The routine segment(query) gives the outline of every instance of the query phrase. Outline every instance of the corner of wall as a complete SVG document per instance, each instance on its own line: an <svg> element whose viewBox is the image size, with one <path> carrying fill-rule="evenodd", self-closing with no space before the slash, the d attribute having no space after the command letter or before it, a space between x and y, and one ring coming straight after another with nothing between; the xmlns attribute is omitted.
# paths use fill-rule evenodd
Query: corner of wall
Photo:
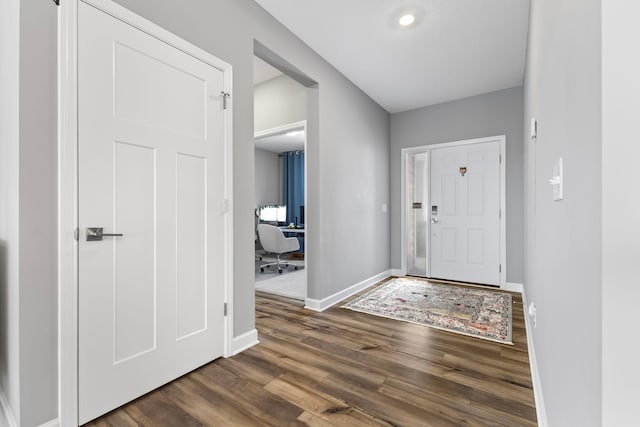
<svg viewBox="0 0 640 427"><path fill-rule="evenodd" d="M535 347L530 317L527 312L528 302L525 289L520 284L522 291L523 308L525 320L525 328L529 357L530 369L534 395L536 409L537 421L539 427L547 427L548 425L547 416L544 401L542 388L535 351Z"/></svg>
<svg viewBox="0 0 640 427"><path fill-rule="evenodd" d="M238 354L258 344L259 344L257 328L252 330L233 338L231 352L231 356Z"/></svg>
<svg viewBox="0 0 640 427"><path fill-rule="evenodd" d="M305 308L314 311L321 312L329 308L343 300L391 276L391 270L387 270L380 273L333 294L320 300L317 299L307 298L305 302Z"/></svg>
<svg viewBox="0 0 640 427"><path fill-rule="evenodd" d="M11 407L2 389L0 389L0 425L8 427L17 427L18 425L13 414Z"/></svg>

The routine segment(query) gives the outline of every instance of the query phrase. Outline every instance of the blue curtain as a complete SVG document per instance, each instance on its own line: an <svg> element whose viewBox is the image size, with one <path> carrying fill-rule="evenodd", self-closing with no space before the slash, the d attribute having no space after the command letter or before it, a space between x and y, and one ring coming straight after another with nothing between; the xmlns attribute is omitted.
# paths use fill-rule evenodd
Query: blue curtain
<svg viewBox="0 0 640 427"><path fill-rule="evenodd" d="M300 151L282 152L283 164L283 201L287 208L287 224L293 223L300 224L300 206L304 206L304 151Z"/></svg>

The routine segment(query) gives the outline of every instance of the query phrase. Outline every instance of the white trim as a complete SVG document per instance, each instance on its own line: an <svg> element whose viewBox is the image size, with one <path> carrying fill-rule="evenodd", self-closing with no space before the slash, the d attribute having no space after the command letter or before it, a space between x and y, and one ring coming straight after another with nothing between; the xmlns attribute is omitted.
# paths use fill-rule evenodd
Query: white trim
<svg viewBox="0 0 640 427"><path fill-rule="evenodd" d="M390 272L391 276L401 277L406 275L406 271L404 271L401 269L391 269Z"/></svg>
<svg viewBox="0 0 640 427"><path fill-rule="evenodd" d="M314 311L321 312L329 308L339 302L387 278L391 276L391 270L387 270L362 281L343 290L333 294L321 300L307 298L305 302L305 308Z"/></svg>
<svg viewBox="0 0 640 427"><path fill-rule="evenodd" d="M523 284L519 283L515 283L507 282L505 285L501 286L501 289L514 292L523 293Z"/></svg>
<svg viewBox="0 0 640 427"><path fill-rule="evenodd" d="M524 286L522 290L523 309L525 320L525 330L526 334L531 374L536 410L538 426L541 427L548 427L548 422L544 402L541 382L535 352L533 337L533 326L531 323L531 318L528 313L528 302Z"/></svg>
<svg viewBox="0 0 640 427"><path fill-rule="evenodd" d="M234 337L232 342L231 353L228 357L238 354L250 348L259 343L258 337L258 333L257 329L253 329L237 337Z"/></svg>
<svg viewBox="0 0 640 427"><path fill-rule="evenodd" d="M78 223L77 196L78 187L77 176L77 13L78 0L65 0L60 5L58 32L58 95L59 99L58 114L59 125L58 148L58 329L58 400L60 423L64 426L78 426L78 344L77 339L78 323L78 282L78 247L74 235Z"/></svg>
<svg viewBox="0 0 640 427"><path fill-rule="evenodd" d="M501 287L507 283L507 268L506 255L507 251L506 244L506 220L507 216L506 201L506 160L507 162L506 153L506 136L502 135L499 142L500 152L500 262L501 266L500 283Z"/></svg>
<svg viewBox="0 0 640 427"><path fill-rule="evenodd" d="M59 419L56 418L40 425L39 427L59 427L60 425Z"/></svg>
<svg viewBox="0 0 640 427"><path fill-rule="evenodd" d="M288 131L302 127L305 132L305 149L306 147L306 136L307 120L302 120L304 121L295 122L259 131L254 132L254 139L256 139L276 135Z"/></svg>
<svg viewBox="0 0 640 427"><path fill-rule="evenodd" d="M59 99L58 118L59 122L58 161L58 274L59 292L58 297L59 329L58 333L59 421L61 426L78 426L78 315L78 245L74 238L78 223L78 165L77 134L78 124L77 83L77 9L80 1L90 5L222 71L225 92L232 92L232 67L209 53L109 0L65 0L60 5L58 32L58 53ZM225 135L225 197L229 208L225 220L225 300L228 304L228 313L224 321L224 356L230 355L233 347L233 194L232 170L233 164L232 111L233 105L232 99L229 107L224 113Z"/></svg>
<svg viewBox="0 0 640 427"><path fill-rule="evenodd" d="M225 164L224 179L225 181L224 192L228 208L225 217L225 241L226 243L224 271L225 281L225 299L228 311L224 321L225 341L224 356L229 355L233 348L233 344L234 294L233 290L234 279L233 266L234 260L233 256L234 250L234 220L233 171L233 97L230 95L227 109L223 111L224 129L224 138ZM201 49L197 48L199 52L201 52L223 64L223 84L225 92L232 94L233 84L232 66L219 60Z"/></svg>
<svg viewBox="0 0 640 427"><path fill-rule="evenodd" d="M17 423L14 417L9 403L2 389L0 389L0 425L8 427L17 427Z"/></svg>
<svg viewBox="0 0 640 427"><path fill-rule="evenodd" d="M500 164L500 207L501 211L500 226L500 253L499 257L502 267L499 279L499 284L501 288L507 284L506 275L507 270L506 255L506 219L507 215L506 204L506 135L498 135L494 136L419 146L405 148L401 150L401 204L400 208L401 220L401 269L405 275L407 270L406 261L407 254L406 247L407 238L406 233L406 170L407 155L426 151L429 158L431 155L431 150L443 148L481 143L494 142L498 142L500 149L500 153L502 160ZM428 262L427 271L427 277L430 277L430 267ZM429 231L431 226L428 222Z"/></svg>

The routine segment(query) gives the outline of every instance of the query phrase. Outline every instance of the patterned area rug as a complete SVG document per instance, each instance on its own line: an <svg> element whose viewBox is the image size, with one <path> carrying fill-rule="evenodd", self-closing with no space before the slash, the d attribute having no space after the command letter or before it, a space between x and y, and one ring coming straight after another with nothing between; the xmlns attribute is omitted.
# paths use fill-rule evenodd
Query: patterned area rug
<svg viewBox="0 0 640 427"><path fill-rule="evenodd" d="M448 284L438 284L410 278L396 278L374 289L342 306L351 310L414 323L506 344L512 344L512 299L511 294Z"/></svg>

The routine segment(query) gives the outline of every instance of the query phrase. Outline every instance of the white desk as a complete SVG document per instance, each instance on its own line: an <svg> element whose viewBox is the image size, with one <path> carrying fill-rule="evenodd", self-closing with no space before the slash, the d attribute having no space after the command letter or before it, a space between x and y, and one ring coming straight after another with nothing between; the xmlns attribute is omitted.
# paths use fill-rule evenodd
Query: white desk
<svg viewBox="0 0 640 427"><path fill-rule="evenodd" d="M278 227L279 229L285 233L292 233L299 234L303 234L305 233L305 229L303 228L296 228L282 227Z"/></svg>

